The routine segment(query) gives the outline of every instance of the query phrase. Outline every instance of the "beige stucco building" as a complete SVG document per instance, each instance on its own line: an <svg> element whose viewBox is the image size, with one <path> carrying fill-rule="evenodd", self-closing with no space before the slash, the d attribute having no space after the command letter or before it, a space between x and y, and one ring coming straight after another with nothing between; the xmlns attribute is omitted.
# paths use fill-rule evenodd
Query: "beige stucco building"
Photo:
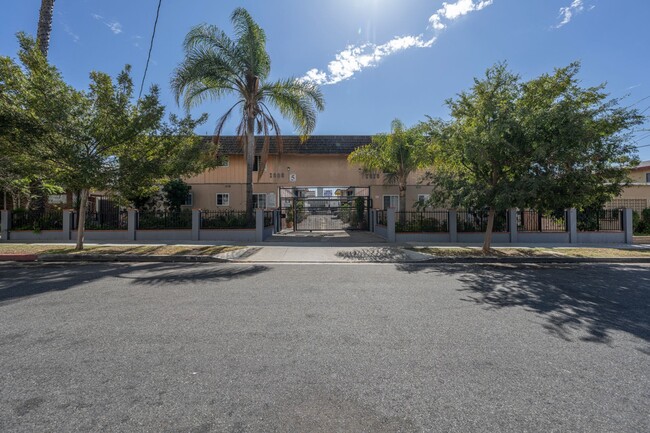
<svg viewBox="0 0 650 433"><path fill-rule="evenodd" d="M356 187L371 198L373 208L398 207L398 188L394 185L385 185L383 173L366 173L358 166L348 163L347 157L356 148L371 142L371 136L313 136L303 143L295 136L285 136L283 140L283 153L279 155L275 139L271 140L270 155L264 171L260 175L259 170L254 173L254 187L255 199L259 207L275 208L280 206L281 189L286 188L311 188L318 193ZM224 165L185 180L192 186L191 196L186 206L208 210L230 209L245 210L246 167L241 146L235 137L221 137L220 155L224 158ZM631 171L633 183L624 189L621 195L610 203L607 207L626 207L639 211L650 206L650 161L645 161ZM417 184L423 173L416 173L411 176L407 190L406 209L412 209L416 202L430 193L429 186ZM261 152L263 139L258 136L256 154ZM258 156L256 167L260 164Z"/></svg>
<svg viewBox="0 0 650 433"><path fill-rule="evenodd" d="M260 175L259 170L254 171L254 189L255 199L259 207L275 208L280 206L281 189L292 188L302 189L309 188L319 195L336 194L336 191L354 187L364 195L370 195L373 208L398 207L398 188L394 185L384 185L384 176L380 173L366 173L360 167L348 163L347 157L356 148L371 142L371 136L313 136L301 144L299 138L295 136L283 137L283 153L279 154L274 138L271 142L271 150L265 169ZM246 166L241 147L235 137L222 137L220 141L220 155L225 158L224 165L185 180L192 188L191 207L209 210L226 209L245 210ZM407 190L406 209L412 208L418 199L428 194L427 186L418 184L421 173L412 175ZM256 153L260 153L264 141L258 137ZM259 157L257 157L255 169L259 168Z"/></svg>

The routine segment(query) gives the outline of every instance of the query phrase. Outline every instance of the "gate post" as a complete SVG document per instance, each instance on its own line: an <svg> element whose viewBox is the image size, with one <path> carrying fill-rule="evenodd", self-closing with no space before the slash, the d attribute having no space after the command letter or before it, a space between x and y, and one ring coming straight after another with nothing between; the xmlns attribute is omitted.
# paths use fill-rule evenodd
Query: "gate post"
<svg viewBox="0 0 650 433"><path fill-rule="evenodd" d="M196 241L200 240L200 234L201 214L201 210L199 209L192 209L192 241Z"/></svg>
<svg viewBox="0 0 650 433"><path fill-rule="evenodd" d="M255 209L255 218L256 222L255 231L255 242L263 242L264 238L264 213L263 209Z"/></svg>
<svg viewBox="0 0 650 433"><path fill-rule="evenodd" d="M389 208L387 211L387 241L394 243L396 242L396 210L393 208Z"/></svg>
<svg viewBox="0 0 650 433"><path fill-rule="evenodd" d="M127 227L128 235L128 240L132 241L136 240L137 218L137 210L133 209L128 209L128 223Z"/></svg>
<svg viewBox="0 0 650 433"><path fill-rule="evenodd" d="M517 213L517 209L510 209L506 212L508 212L508 220L510 236L510 243L518 243L518 236ZM539 226L541 230L541 216ZM542 214L538 212L539 216Z"/></svg>
<svg viewBox="0 0 650 433"><path fill-rule="evenodd" d="M568 210L567 215L570 244L574 244L578 243L577 232L577 211L574 207Z"/></svg>
<svg viewBox="0 0 650 433"><path fill-rule="evenodd" d="M73 212L67 209L62 211L63 224L62 228L64 240L68 240L67 241L71 240L71 231Z"/></svg>
<svg viewBox="0 0 650 433"><path fill-rule="evenodd" d="M450 239L450 243L458 243L457 217L457 210L448 210L448 226Z"/></svg>
<svg viewBox="0 0 650 433"><path fill-rule="evenodd" d="M11 212L8 210L2 210L0 213L0 241L5 242L9 240L9 235L11 216Z"/></svg>
<svg viewBox="0 0 650 433"><path fill-rule="evenodd" d="M623 224L625 236L625 244L633 244L633 233L634 229L633 224L633 213L632 209L627 208L623 210Z"/></svg>

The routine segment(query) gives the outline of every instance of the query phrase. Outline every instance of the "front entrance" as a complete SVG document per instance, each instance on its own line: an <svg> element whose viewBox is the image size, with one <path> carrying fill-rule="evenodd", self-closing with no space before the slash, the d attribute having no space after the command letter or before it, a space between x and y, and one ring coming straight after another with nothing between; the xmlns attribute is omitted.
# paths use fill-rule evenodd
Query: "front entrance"
<svg viewBox="0 0 650 433"><path fill-rule="evenodd" d="M369 215L371 206L368 188L353 188L316 187L312 188L284 188L280 190L281 203L281 210L283 217L283 227L295 231L305 231L309 232L351 230L369 230Z"/></svg>

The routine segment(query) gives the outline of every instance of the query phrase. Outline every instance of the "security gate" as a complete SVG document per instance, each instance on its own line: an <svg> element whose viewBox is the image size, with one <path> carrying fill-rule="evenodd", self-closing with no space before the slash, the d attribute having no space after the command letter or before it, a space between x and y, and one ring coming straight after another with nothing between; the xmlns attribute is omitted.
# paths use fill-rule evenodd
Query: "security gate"
<svg viewBox="0 0 650 433"><path fill-rule="evenodd" d="M281 191L281 211L285 218L285 227L297 231L320 231L343 230L368 230L370 206L370 196L346 195L326 197L306 196L291 189L291 195Z"/></svg>

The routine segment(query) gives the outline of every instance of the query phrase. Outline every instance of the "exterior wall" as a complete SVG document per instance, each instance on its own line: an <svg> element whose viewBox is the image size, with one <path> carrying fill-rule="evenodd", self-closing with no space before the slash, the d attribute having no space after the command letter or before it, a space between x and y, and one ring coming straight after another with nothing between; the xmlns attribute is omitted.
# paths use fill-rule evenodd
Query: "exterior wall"
<svg viewBox="0 0 650 433"><path fill-rule="evenodd" d="M556 232L558 233L550 232L517 232L517 243L570 243L570 232Z"/></svg>
<svg viewBox="0 0 650 433"><path fill-rule="evenodd" d="M133 239L129 239L129 232L126 230L84 230L84 240L88 242L101 241L127 241ZM73 230L71 233L71 240L76 240L77 236L77 230Z"/></svg>
<svg viewBox="0 0 650 433"><path fill-rule="evenodd" d="M396 233L396 241L401 243L412 242L420 242L443 243L447 243L451 242L449 233Z"/></svg>
<svg viewBox="0 0 650 433"><path fill-rule="evenodd" d="M191 228L186 230L136 230L136 240L159 241L176 241L181 240L192 241L192 232Z"/></svg>
<svg viewBox="0 0 650 433"><path fill-rule="evenodd" d="M578 232L577 237L578 243L597 243L601 244L612 243L618 243L623 244L626 240L625 233L621 231L622 232Z"/></svg>
<svg viewBox="0 0 650 433"><path fill-rule="evenodd" d="M485 233L476 233L462 232L458 232L457 237L458 243L481 243L484 241ZM510 243L510 233L493 233L492 238L492 243Z"/></svg>
<svg viewBox="0 0 650 433"><path fill-rule="evenodd" d="M221 241L244 242L255 242L255 229L241 229L237 230L231 229L233 230L200 230L199 237L201 241Z"/></svg>
<svg viewBox="0 0 650 433"><path fill-rule="evenodd" d="M283 155L281 159L274 155L270 156L266 169L261 178L254 171L253 182L254 193L275 194L275 207L279 206L279 188L326 186L335 186L346 187L350 186L371 187L371 195L373 199L373 207L378 209L383 208L383 195L398 195L398 186L384 186L384 174L371 175L366 174L355 165L348 164L347 155ZM245 210L246 172L245 159L240 155L229 155L229 167L219 167L184 180L192 186L193 207L206 210L215 210L227 208L238 210ZM418 194L428 194L427 187L416 183L423 173L414 173L409 179L410 186L407 191L407 209L411 209L416 201ZM230 203L229 207L217 207L216 202L216 193L230 193ZM289 175L296 175L296 182L289 182ZM267 197L267 202L274 202Z"/></svg>
<svg viewBox="0 0 650 433"><path fill-rule="evenodd" d="M646 184L646 174L650 174L650 166L646 166L644 167L640 167L631 171L630 173L630 177L634 183L641 183Z"/></svg>
<svg viewBox="0 0 650 433"><path fill-rule="evenodd" d="M54 241L67 240L66 233L61 230L43 230L43 231L36 233L32 231L10 231L9 239L12 241Z"/></svg>

